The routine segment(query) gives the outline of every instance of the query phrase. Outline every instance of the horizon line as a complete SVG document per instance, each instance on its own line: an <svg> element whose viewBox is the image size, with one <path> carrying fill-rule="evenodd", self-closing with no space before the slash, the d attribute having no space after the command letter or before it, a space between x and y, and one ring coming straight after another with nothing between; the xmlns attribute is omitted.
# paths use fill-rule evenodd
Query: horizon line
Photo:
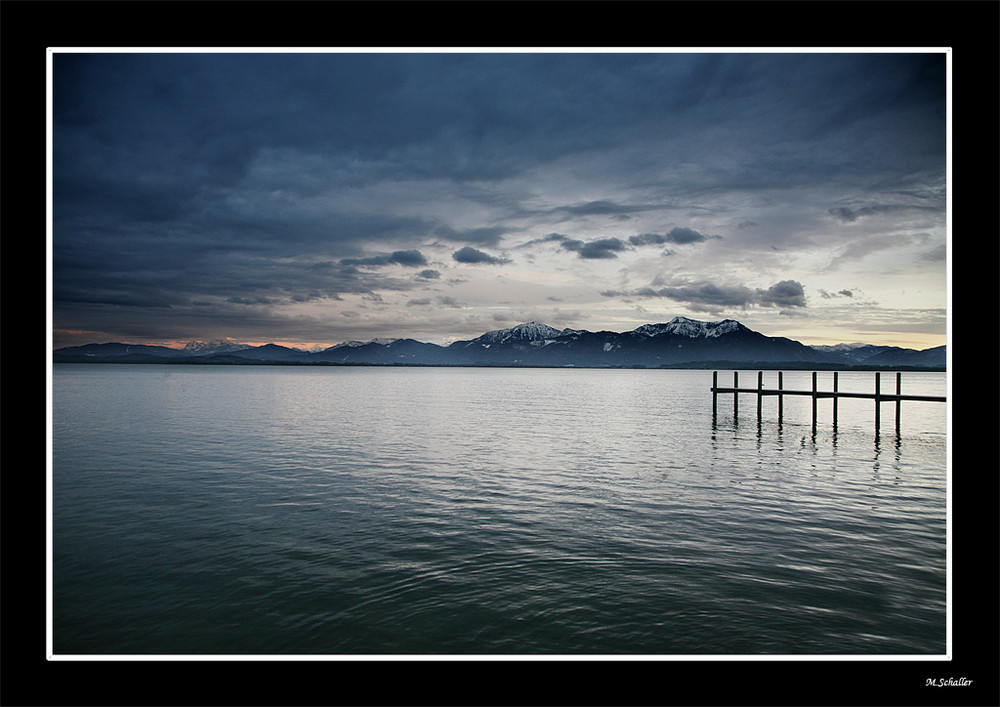
<svg viewBox="0 0 1000 707"><path fill-rule="evenodd" d="M444 339L445 344L406 336L375 336L367 339L349 338L336 343L291 341L276 339L258 342L233 339L227 336L222 337L160 340L155 343L139 343L127 340L92 341L84 344L72 344L56 347L53 340L51 351L58 351L63 349L114 344L133 346L146 346L167 348L180 351L192 344L227 344L252 348L275 346L306 352L316 352L350 344L365 344L397 341L409 339L423 343L428 343L446 348L456 342L470 341L490 333L506 331L530 324L539 324L561 332L599 333L606 332L618 334L631 333L645 326L665 325L681 319L699 324L720 324L729 320L767 338L789 339L811 348L842 346L868 346L907 349L922 351L948 346L951 338L950 331L945 333L945 343L918 348L914 346L903 346L898 343L886 344L838 340L834 343L818 344L809 344L791 337L768 335L751 328L738 320L728 317L717 320L699 320L683 315L676 315L668 321L645 323L631 329L616 331L609 329L585 329L573 327L554 327L538 320L520 322L511 326L488 330L470 338L457 337ZM84 332L73 332L80 335Z"/></svg>

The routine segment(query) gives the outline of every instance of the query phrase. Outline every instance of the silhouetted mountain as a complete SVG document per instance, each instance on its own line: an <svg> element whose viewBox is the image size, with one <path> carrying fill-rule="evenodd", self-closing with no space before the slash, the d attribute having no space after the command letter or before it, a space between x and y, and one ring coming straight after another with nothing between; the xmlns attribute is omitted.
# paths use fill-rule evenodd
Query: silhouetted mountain
<svg viewBox="0 0 1000 707"><path fill-rule="evenodd" d="M113 358L117 359L131 357L180 358L191 355L184 350L161 346L155 346L119 343L104 343L102 344L90 344L79 346L62 348L55 351L56 359L60 357L98 360Z"/></svg>
<svg viewBox="0 0 1000 707"><path fill-rule="evenodd" d="M444 346L407 339L380 339L367 342L347 342L319 351L308 351L271 344L253 347L235 344L196 346L188 345L185 349L123 344L96 344L59 349L53 353L55 362L91 362L136 361L227 363L280 363L362 365L425 365L587 367L683 367L783 364L802 366L945 367L945 346L923 351L849 343L830 347L811 347L787 338L765 336L736 321L703 322L677 316L669 322L643 325L629 332L561 330L534 321L509 328L491 331L471 340L460 341Z"/></svg>
<svg viewBox="0 0 1000 707"><path fill-rule="evenodd" d="M329 348L321 352L310 355L310 361L349 364L402 364L445 365L449 362L440 357L443 347L410 339L395 339L391 340L376 341L360 344L353 342L349 345L341 345Z"/></svg>
<svg viewBox="0 0 1000 707"><path fill-rule="evenodd" d="M640 365L654 367L701 361L768 362L813 362L819 364L836 362L832 357L789 339L762 335L732 320L708 323L678 317L666 324L646 325L629 332L580 332L559 337L556 341L561 346L546 346L538 350L532 358L547 365L614 366Z"/></svg>
<svg viewBox="0 0 1000 707"><path fill-rule="evenodd" d="M273 344L267 344L261 346L227 352L226 355L236 358L242 358L261 361L303 361L308 360L311 354L302 350Z"/></svg>
<svg viewBox="0 0 1000 707"><path fill-rule="evenodd" d="M854 343L850 344L840 344L829 346L815 346L811 348L827 353L832 353L846 362L857 363L865 362L875 356L886 352L907 350L899 347L874 345L859 343Z"/></svg>
<svg viewBox="0 0 1000 707"><path fill-rule="evenodd" d="M887 351L881 352L867 359L865 363L875 366L889 366L893 367L904 366L935 367L946 367L946 345L920 351L893 347Z"/></svg>
<svg viewBox="0 0 1000 707"><path fill-rule="evenodd" d="M562 345L560 330L534 321L510 328L490 331L472 340L454 342L447 349L447 356L456 364L477 365L532 365L530 361L541 349L549 345ZM553 365L542 362L537 365Z"/></svg>
<svg viewBox="0 0 1000 707"><path fill-rule="evenodd" d="M183 349L184 353L196 355L206 355L221 354L248 349L253 347L247 344L236 343L224 340L210 342L192 341L188 342Z"/></svg>

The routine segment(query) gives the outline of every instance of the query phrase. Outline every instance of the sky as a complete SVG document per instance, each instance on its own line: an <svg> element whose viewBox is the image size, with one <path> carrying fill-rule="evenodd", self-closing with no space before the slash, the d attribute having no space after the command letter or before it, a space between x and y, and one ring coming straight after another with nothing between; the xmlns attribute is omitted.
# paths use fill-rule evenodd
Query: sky
<svg viewBox="0 0 1000 707"><path fill-rule="evenodd" d="M948 311L948 144L947 53L934 49L924 51L528 50L117 51L56 49L51 59L51 311L53 347L112 341L179 346L193 340L322 347L353 340L404 337L444 344L534 320L559 328L624 331L682 316L705 321L736 319L754 330L814 345L857 342L922 349L946 344Z"/></svg>

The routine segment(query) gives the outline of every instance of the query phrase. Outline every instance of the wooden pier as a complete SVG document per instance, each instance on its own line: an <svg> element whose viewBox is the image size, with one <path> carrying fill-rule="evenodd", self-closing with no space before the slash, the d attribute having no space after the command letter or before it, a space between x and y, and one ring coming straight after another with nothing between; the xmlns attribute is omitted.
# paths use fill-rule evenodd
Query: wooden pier
<svg viewBox="0 0 1000 707"><path fill-rule="evenodd" d="M812 424L814 429L817 423L817 400L830 398L833 402L832 420L835 427L837 423L839 398L869 399L874 401L874 421L876 434L880 428L881 416L881 403L894 401L896 431L900 431L901 401L921 401L946 402L947 398L943 396L909 395L901 393L901 372L895 372L895 393L882 393L880 372L875 372L874 393L846 392L840 391L838 385L838 372L833 372L832 390L822 391L817 388L817 372L812 372L812 390L788 390L783 388L783 372L777 372L777 389L767 389L763 388L763 371L758 371L756 388L739 388L739 372L733 371L733 387L721 387L718 383L718 371L714 371L712 388L713 410L713 420L718 413L718 394L733 394L733 408L734 416L738 416L739 406L739 393L756 395L756 410L759 421L762 414L762 401L765 396L778 396L778 418L780 423L783 416L783 396L809 396L812 400Z"/></svg>

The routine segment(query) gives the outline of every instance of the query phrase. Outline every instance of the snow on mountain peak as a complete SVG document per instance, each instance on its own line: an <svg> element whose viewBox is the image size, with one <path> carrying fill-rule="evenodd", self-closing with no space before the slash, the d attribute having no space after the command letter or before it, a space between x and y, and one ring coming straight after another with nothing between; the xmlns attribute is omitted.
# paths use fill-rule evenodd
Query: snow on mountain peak
<svg viewBox="0 0 1000 707"><path fill-rule="evenodd" d="M494 344L503 343L510 341L528 342L535 341L541 341L559 336L561 332L553 327L537 322L521 323L511 328L491 331L484 334L476 339L476 342Z"/></svg>
<svg viewBox="0 0 1000 707"><path fill-rule="evenodd" d="M730 319L714 322L704 322L677 315L669 323L651 324L642 325L633 331L636 333L651 337L663 334L673 334L695 338L712 338L739 330L743 326L736 321Z"/></svg>
<svg viewBox="0 0 1000 707"><path fill-rule="evenodd" d="M227 340L218 340L206 342L193 340L188 342L183 348L183 352L197 354L223 353L248 349L251 345L237 343Z"/></svg>
<svg viewBox="0 0 1000 707"><path fill-rule="evenodd" d="M858 342L852 343L843 343L832 345L815 345L811 347L814 349L823 351L840 352L846 352L872 345Z"/></svg>
<svg viewBox="0 0 1000 707"><path fill-rule="evenodd" d="M400 339L396 338L375 338L367 341L354 340L346 341L328 348L327 350L342 348L357 348L365 346L369 344L376 344L386 346Z"/></svg>

